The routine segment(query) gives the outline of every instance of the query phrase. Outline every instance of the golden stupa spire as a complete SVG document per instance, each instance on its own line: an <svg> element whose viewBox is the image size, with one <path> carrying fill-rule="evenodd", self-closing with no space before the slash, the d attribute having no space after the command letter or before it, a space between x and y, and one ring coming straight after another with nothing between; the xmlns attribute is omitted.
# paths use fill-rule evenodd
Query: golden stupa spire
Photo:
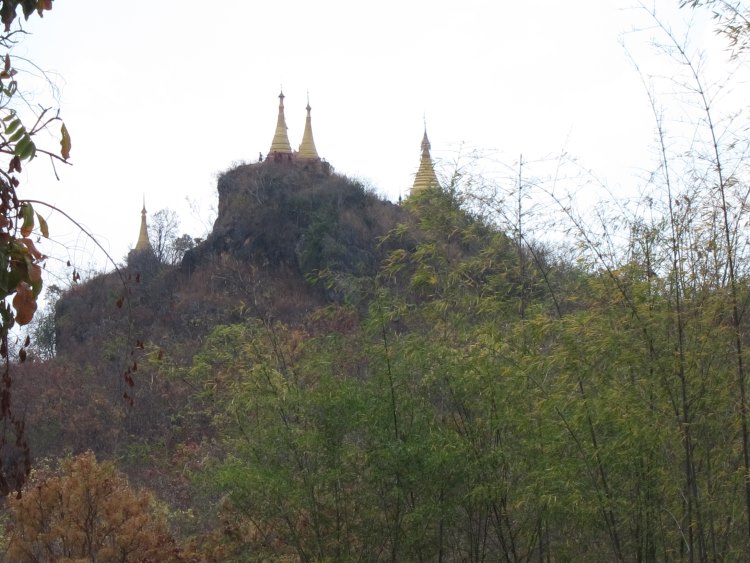
<svg viewBox="0 0 750 563"><path fill-rule="evenodd" d="M432 160L430 154L430 150L431 146L427 135L425 123L425 129L421 146L421 156L419 168L416 174L413 186L410 193L415 193L422 190L433 187L440 187L438 180L434 171Z"/></svg>
<svg viewBox="0 0 750 563"><path fill-rule="evenodd" d="M311 107L309 103L309 94L306 108L307 112L303 138L299 148L298 158L309 160L317 160L319 157L314 142L311 124Z"/></svg>
<svg viewBox="0 0 750 563"><path fill-rule="evenodd" d="M283 99L284 99L283 90L282 90L279 96L279 108L276 129L269 154L278 153L291 154L292 152L291 146L288 139L286 122L285 121Z"/></svg>
<svg viewBox="0 0 750 563"><path fill-rule="evenodd" d="M145 197L144 195L143 207L141 213L141 223L139 235L138 240L135 247L135 251L153 251L148 235L146 216L147 212L145 206Z"/></svg>

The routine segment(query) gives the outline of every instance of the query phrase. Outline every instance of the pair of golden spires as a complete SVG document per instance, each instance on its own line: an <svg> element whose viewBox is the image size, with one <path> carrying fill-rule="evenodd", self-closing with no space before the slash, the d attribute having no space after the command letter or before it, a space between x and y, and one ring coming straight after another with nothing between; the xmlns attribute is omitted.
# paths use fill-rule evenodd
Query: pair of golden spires
<svg viewBox="0 0 750 563"><path fill-rule="evenodd" d="M284 95L282 90L279 96L279 106L276 130L273 139L268 155L270 157L275 154L292 154L292 149L288 138L283 106ZM296 155L297 159L312 160L318 160L319 158L314 142L311 125L311 109L308 98L306 109L307 113L305 127L302 142Z"/></svg>

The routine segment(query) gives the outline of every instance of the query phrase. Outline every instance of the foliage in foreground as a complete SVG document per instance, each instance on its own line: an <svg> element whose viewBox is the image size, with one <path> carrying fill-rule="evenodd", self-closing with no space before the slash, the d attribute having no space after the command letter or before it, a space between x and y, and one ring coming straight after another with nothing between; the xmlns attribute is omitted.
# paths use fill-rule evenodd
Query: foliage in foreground
<svg viewBox="0 0 750 563"><path fill-rule="evenodd" d="M58 470L38 469L21 497L8 498L9 540L6 555L7 561L77 561L81 560L107 562L178 561L178 551L167 527L165 517L155 510L152 495L131 489L125 477L119 473L111 462L98 463L93 453L87 452L76 457L63 459Z"/></svg>

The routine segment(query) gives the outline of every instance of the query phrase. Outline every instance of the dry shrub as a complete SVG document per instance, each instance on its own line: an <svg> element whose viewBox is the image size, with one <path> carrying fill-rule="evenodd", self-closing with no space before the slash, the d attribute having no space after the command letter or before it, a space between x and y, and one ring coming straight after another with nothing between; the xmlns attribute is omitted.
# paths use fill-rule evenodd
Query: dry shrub
<svg viewBox="0 0 750 563"><path fill-rule="evenodd" d="M153 497L149 492L131 490L126 478L110 462L98 463L90 450L76 457L63 459L57 470L38 470L32 477L21 497L9 499L9 543L6 555L8 560L20 562L43 561L75 561L80 560L104 562L181 561L177 547L168 530L165 517L154 509Z"/></svg>

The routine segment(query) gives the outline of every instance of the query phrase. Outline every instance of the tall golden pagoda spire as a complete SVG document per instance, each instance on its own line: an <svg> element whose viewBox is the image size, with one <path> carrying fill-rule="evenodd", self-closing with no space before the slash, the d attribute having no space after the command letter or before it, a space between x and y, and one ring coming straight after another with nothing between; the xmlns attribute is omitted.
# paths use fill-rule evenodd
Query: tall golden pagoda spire
<svg viewBox="0 0 750 563"><path fill-rule="evenodd" d="M318 160L319 158L314 142L311 124L311 107L309 103L309 94L306 108L307 113L303 138L298 151L298 158L309 160Z"/></svg>
<svg viewBox="0 0 750 563"><path fill-rule="evenodd" d="M140 228L139 237L134 250L139 252L142 251L147 251L154 252L150 242L148 235L146 216L147 212L145 206L145 196L141 213L141 224Z"/></svg>
<svg viewBox="0 0 750 563"><path fill-rule="evenodd" d="M425 124L425 129L421 146L422 151L419 168L416 174L413 186L410 193L416 193L422 190L433 187L441 187L434 171L432 160L430 154L430 150L431 146L427 134Z"/></svg>
<svg viewBox="0 0 750 563"><path fill-rule="evenodd" d="M291 146L288 139L286 122L285 121L283 100L284 100L283 89L279 96L279 109L277 121L277 125L273 140L270 149L269 154L276 153L291 154L292 152Z"/></svg>

